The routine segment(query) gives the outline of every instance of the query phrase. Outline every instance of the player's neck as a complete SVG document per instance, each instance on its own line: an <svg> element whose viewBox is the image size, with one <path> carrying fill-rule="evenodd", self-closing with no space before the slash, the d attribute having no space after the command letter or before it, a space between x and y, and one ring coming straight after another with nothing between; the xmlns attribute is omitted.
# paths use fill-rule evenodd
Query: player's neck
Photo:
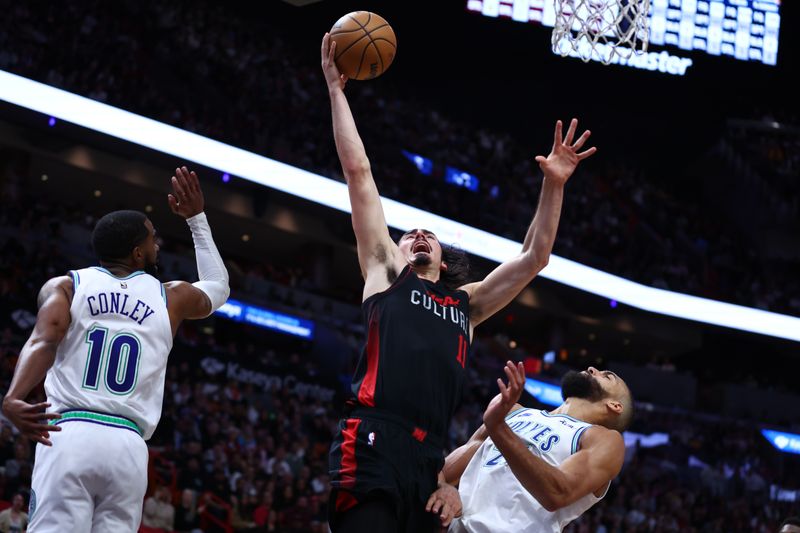
<svg viewBox="0 0 800 533"><path fill-rule="evenodd" d="M132 265L124 262L118 261L100 261L101 266L110 272L115 276L120 277L125 277L139 270L141 270Z"/></svg>
<svg viewBox="0 0 800 533"><path fill-rule="evenodd" d="M438 268L434 268L432 265L420 266L410 265L411 268L415 273L418 277L434 283L438 282L440 279L440 271Z"/></svg>
<svg viewBox="0 0 800 533"><path fill-rule="evenodd" d="M595 410L592 403L582 399L576 398L567 398L561 405L551 412L551 414L560 414L569 416L578 420L590 423L596 423L595 419Z"/></svg>

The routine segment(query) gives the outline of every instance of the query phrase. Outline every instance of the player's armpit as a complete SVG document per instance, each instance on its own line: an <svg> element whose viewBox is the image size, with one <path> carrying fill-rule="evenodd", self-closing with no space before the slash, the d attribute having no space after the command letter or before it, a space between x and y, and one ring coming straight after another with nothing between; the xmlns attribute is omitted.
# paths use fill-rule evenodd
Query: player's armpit
<svg viewBox="0 0 800 533"><path fill-rule="evenodd" d="M378 190L368 166L348 177L348 189L351 205L351 215L354 232L356 238L359 263L361 268L362 276L366 279L376 268L380 269L388 265L393 265L397 262L398 250L397 246L391 239L386 222Z"/></svg>
<svg viewBox="0 0 800 533"><path fill-rule="evenodd" d="M483 442L489 436L483 424L470 439L467 443L453 450L446 458L441 474L446 482L454 486L458 486L461 478L469 463Z"/></svg>
<svg viewBox="0 0 800 533"><path fill-rule="evenodd" d="M446 482L454 486L458 486L460 479L469 463L472 458L482 443L489 437L489 433L485 425L482 424L475 432L466 443L449 454L446 459L441 474ZM512 408L509 412L510 413L524 407L517 403Z"/></svg>

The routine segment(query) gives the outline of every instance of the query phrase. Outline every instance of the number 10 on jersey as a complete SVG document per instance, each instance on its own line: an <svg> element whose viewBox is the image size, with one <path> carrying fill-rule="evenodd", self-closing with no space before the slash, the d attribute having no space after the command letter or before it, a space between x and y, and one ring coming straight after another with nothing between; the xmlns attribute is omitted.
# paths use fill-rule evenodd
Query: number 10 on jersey
<svg viewBox="0 0 800 533"><path fill-rule="evenodd" d="M90 346L86 364L82 386L87 389L98 390L102 371L105 388L110 392L117 395L126 395L131 393L136 385L138 374L138 368L141 352L141 343L137 337L129 333L121 332L108 339L109 335L107 329L96 325L87 333L86 342Z"/></svg>

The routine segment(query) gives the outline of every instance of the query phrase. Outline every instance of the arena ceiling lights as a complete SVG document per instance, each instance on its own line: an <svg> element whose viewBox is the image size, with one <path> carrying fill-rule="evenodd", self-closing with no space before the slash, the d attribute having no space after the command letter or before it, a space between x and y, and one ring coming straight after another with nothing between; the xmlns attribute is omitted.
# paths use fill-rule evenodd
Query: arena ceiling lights
<svg viewBox="0 0 800 533"><path fill-rule="evenodd" d="M0 70L0 99L26 108L189 161L193 162L345 212L351 212L345 184L291 166L214 140ZM800 342L800 318L711 300L650 287L553 255L548 266L540 275L575 288L651 312ZM519 252L521 244L398 202L382 198L387 224L401 230L423 226L435 232L442 241L457 244L470 253L500 262L512 257Z"/></svg>

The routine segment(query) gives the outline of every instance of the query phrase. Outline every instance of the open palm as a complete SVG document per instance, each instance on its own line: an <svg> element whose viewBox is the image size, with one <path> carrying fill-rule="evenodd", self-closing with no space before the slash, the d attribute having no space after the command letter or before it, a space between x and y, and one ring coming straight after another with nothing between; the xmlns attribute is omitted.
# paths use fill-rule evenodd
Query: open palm
<svg viewBox="0 0 800 533"><path fill-rule="evenodd" d="M515 364L509 360L504 367L504 371L508 379L508 385L503 384L502 379L498 378L497 382L499 389L499 393L492 399L484 413L483 420L487 428L491 431L500 424L503 423L505 418L513 407L519 400L525 385L525 373L524 366L522 362Z"/></svg>
<svg viewBox="0 0 800 533"><path fill-rule="evenodd" d="M560 120L556 122L553 147L550 154L546 157L540 155L535 158L547 178L561 184L565 183L573 173L579 162L589 157L596 152L596 148L592 147L582 152L579 152L591 134L590 130L585 131L573 144L574 137L578 123L577 119L572 119L566 135L562 137L562 124Z"/></svg>

